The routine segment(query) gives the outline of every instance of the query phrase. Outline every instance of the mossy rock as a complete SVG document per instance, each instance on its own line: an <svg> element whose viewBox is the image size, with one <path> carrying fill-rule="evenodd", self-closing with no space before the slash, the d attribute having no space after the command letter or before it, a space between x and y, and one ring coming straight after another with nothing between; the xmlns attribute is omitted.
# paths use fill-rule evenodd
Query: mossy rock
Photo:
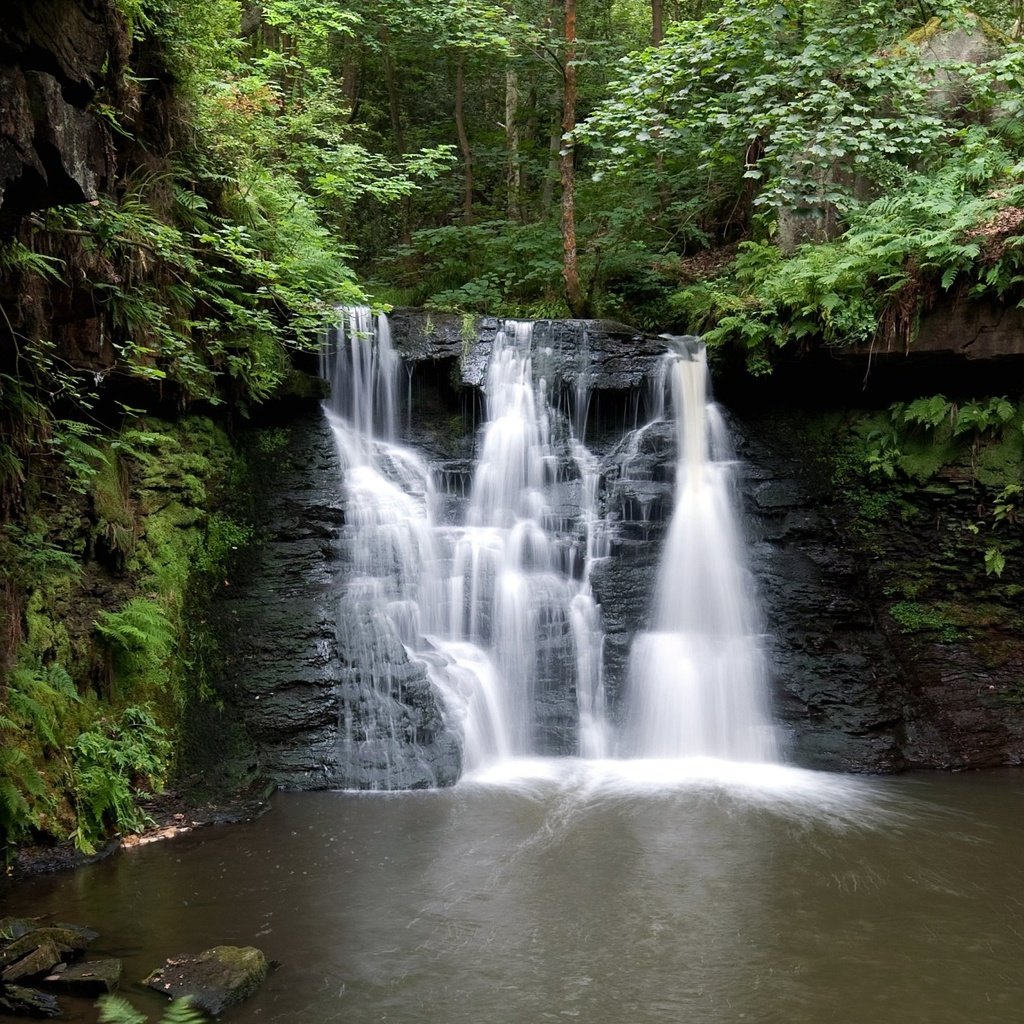
<svg viewBox="0 0 1024 1024"><path fill-rule="evenodd" d="M41 948L54 951L57 960L67 955L83 952L96 937L96 933L74 926L57 926L51 927L35 928L14 939L0 950L0 966L12 965ZM52 960L39 970L48 969L56 960Z"/></svg>
<svg viewBox="0 0 1024 1024"><path fill-rule="evenodd" d="M214 1015L249 998L265 980L270 968L270 963L262 951L253 947L218 946L194 956L184 955L170 959L145 979L144 984L172 998L188 997L192 1005Z"/></svg>

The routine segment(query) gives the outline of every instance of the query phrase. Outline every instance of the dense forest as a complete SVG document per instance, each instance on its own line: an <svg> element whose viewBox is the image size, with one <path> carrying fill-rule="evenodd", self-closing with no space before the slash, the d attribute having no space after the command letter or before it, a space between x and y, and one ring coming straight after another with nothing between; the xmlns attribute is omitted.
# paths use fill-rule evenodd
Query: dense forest
<svg viewBox="0 0 1024 1024"><path fill-rule="evenodd" d="M767 379L782 361L813 350L912 350L922 318L943 302L1019 305L1024 285L1024 4L779 0L350 0L21 0L0 15L4 97L0 166L0 670L0 845L50 835L91 851L109 831L143 827L142 796L173 773L203 702L216 715L217 648L203 611L252 531L243 493L282 443L273 409L321 392L304 370L337 305L412 306L463 317L612 318L649 330L702 333L717 357ZM1000 579L1018 544L1024 416L1018 384L996 394L917 394L867 418L843 456L865 506L896 517L900 503L866 496L864 482L929 481L943 463L959 460L981 481L971 538L982 578ZM943 630L945 622L924 621L914 594L902 594L903 628Z"/></svg>

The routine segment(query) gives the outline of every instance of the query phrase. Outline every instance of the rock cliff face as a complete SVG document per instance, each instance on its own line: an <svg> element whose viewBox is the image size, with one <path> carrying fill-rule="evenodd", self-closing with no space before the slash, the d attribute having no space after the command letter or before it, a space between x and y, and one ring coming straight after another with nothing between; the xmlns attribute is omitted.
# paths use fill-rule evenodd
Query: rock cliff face
<svg viewBox="0 0 1024 1024"><path fill-rule="evenodd" d="M109 0L9 0L0 29L0 231L12 229L26 213L56 205L95 200L115 168L110 134L92 107L101 89L116 80L115 72L126 57L124 31Z"/></svg>
<svg viewBox="0 0 1024 1024"><path fill-rule="evenodd" d="M317 409L294 422L288 445L273 457L276 467L263 495L260 529L264 539L253 562L223 591L218 603L218 625L225 657L222 691L239 712L256 749L260 774L291 788L417 788L454 783L460 771L459 746L443 722L437 700L422 664L411 662L387 621L346 613L347 553L343 538L347 510L341 490L338 458L327 422ZM377 722L394 721L392 738L383 740Z"/></svg>
<svg viewBox="0 0 1024 1024"><path fill-rule="evenodd" d="M911 767L971 768L1020 763L1024 755L1024 709L1021 704L1022 618L1019 603L1021 567L1018 553L1011 556L1001 577L987 576L974 524L979 516L979 492L955 465L927 484L859 494L836 485L831 474L839 435L835 419L814 412L761 414L741 422L742 450L755 479L747 489L754 530L755 562L767 608L775 658L779 716L789 727L795 756L801 763L883 771Z"/></svg>

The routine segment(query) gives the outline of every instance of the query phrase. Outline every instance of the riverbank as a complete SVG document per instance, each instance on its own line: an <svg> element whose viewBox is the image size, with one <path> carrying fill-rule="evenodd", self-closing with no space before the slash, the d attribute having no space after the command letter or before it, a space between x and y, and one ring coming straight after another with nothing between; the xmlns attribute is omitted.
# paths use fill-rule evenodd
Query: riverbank
<svg viewBox="0 0 1024 1024"><path fill-rule="evenodd" d="M70 871L104 860L121 851L126 851L216 825L236 824L255 820L270 810L270 799L277 787L272 783L261 783L241 792L210 801L197 801L173 789L139 802L139 806L150 822L140 832L114 836L90 854L79 849L70 840L47 844L31 844L20 847L0 878L0 891L38 875Z"/></svg>

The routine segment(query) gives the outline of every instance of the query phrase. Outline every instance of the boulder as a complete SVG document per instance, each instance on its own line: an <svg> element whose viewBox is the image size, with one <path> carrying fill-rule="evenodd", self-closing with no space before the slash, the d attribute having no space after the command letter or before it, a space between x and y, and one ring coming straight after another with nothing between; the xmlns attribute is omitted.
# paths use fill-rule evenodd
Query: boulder
<svg viewBox="0 0 1024 1024"><path fill-rule="evenodd" d="M52 946L57 954L57 959L70 958L70 954L82 953L95 938L97 934L87 929L66 925L35 928L14 939L0 951L0 968L4 969L20 961L28 955L45 946Z"/></svg>
<svg viewBox="0 0 1024 1024"><path fill-rule="evenodd" d="M0 975L4 982L13 982L32 977L52 970L57 964L62 962L62 953L66 951L66 947L59 947L51 941L43 941L29 951L19 959L5 967Z"/></svg>
<svg viewBox="0 0 1024 1024"><path fill-rule="evenodd" d="M193 1006L214 1015L249 998L264 981L270 969L270 963L262 951L254 947L218 946L194 956L184 955L170 959L145 979L144 984L172 998L187 997Z"/></svg>

